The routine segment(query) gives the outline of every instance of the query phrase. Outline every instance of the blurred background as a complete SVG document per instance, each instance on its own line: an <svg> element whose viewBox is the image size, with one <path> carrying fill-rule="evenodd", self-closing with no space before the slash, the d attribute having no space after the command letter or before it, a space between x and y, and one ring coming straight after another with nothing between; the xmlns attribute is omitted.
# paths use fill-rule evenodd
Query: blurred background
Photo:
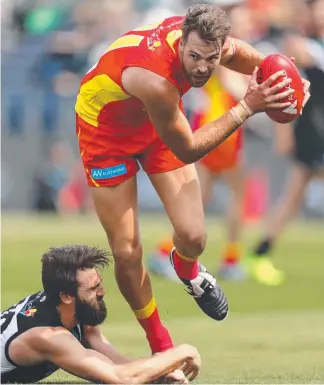
<svg viewBox="0 0 324 385"><path fill-rule="evenodd" d="M324 382L323 360L324 288L324 56L324 0L212 0L227 11L232 23L232 35L250 43L265 54L280 52L296 58L296 63L303 76L312 80L313 102L305 109L304 118L291 125L276 125L264 113L253 117L244 128L244 195L243 199L244 245L248 249L261 234L261 229L273 207L291 186L291 195L298 188L289 217L298 212L298 217L278 244L274 260L288 275L285 284L275 288L263 286L249 280L242 282L226 282L225 286L232 308L232 315L225 325L216 325L201 314L179 286L155 277L154 285L162 314L178 342L186 341L197 345L204 353L205 369L200 380L205 383L245 381L252 382ZM74 104L82 76L117 37L130 29L174 15L183 15L187 7L198 2L191 0L1 0L1 141L2 273L2 309L40 287L39 258L49 246L67 243L89 243L107 247L105 236L93 212L76 140ZM111 326L106 329L115 344L130 355L147 354L144 336L117 289L111 271L107 280ZM158 241L171 230L162 206L143 171L138 174L142 233L146 255L155 248ZM207 206L209 243L204 258L207 265L215 270L224 238L224 217L229 199L227 184L221 178L213 188L210 202ZM192 90L183 98L189 120L198 113L204 103L211 103L204 90ZM234 98L242 98L247 87L247 79L240 81L229 73L223 85ZM302 180L292 181L294 166L299 163L297 140L306 148L307 175ZM203 336L196 336L191 331L198 324L204 331ZM66 381L67 377L57 375L54 379Z"/></svg>
<svg viewBox="0 0 324 385"><path fill-rule="evenodd" d="M88 209L90 205L85 187L74 130L74 103L82 75L91 67L114 39L131 28L172 15L181 15L193 1L189 0L172 1L168 0L89 0L80 1L74 0L3 0L1 4L2 44L1 52L2 56L2 193L1 203L3 210L24 210L83 211ZM254 44L260 50L266 54L278 51L289 54L285 46L291 32L314 38L316 17L323 24L324 16L319 4L314 16L308 2L301 0L250 0L246 1L230 0L213 1L228 10L233 26L232 34ZM268 205L280 195L286 172L286 163L283 152L289 153L289 147L275 137L271 120L261 114L247 125L245 155L249 181L254 180L261 172L265 172L259 187L269 190L269 197L263 204ZM303 213L310 216L324 217L324 184L314 179L307 188ZM162 209L159 201L144 175L140 173L140 203L143 209ZM199 91L191 91L184 99L189 116L198 107ZM226 193L221 187L210 209L221 211L225 204Z"/></svg>

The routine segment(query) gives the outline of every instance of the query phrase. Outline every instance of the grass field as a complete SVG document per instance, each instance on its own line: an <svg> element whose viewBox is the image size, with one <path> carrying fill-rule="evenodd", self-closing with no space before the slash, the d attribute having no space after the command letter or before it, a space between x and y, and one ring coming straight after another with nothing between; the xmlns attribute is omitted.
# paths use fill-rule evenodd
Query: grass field
<svg viewBox="0 0 324 385"><path fill-rule="evenodd" d="M277 248L274 256L277 266L284 269L287 274L287 281L283 286L276 288L263 287L250 280L242 283L224 283L223 287L227 294L230 305L230 315L223 323L218 323L204 316L180 285L153 277L154 289L160 312L176 343L188 342L197 346L202 356L203 364L201 374L195 383L324 383L324 225L317 223L296 223L289 228ZM50 246L72 243L85 243L106 247L105 236L96 218L91 216L72 218L57 218L32 216L24 217L4 216L2 220L2 310L24 296L40 289L40 256ZM119 293L110 267L103 278L107 294L108 318L103 328L108 339L124 353L132 357L147 355L149 351L144 335L124 300ZM169 224L163 216L142 217L141 225L144 248L147 253L162 236L168 234ZM208 222L209 243L202 260L212 270L216 269L223 234L222 223L209 217ZM46 380L52 382L79 381L75 378L61 371ZM258 234L255 226L245 229L246 245L250 245Z"/></svg>

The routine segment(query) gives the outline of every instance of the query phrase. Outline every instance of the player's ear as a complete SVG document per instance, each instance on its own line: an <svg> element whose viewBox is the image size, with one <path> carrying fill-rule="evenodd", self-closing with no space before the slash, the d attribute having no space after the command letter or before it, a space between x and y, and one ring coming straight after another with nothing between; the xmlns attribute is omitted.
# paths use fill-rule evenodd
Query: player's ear
<svg viewBox="0 0 324 385"><path fill-rule="evenodd" d="M183 51L185 43L182 37L181 37L179 41L179 48L182 52Z"/></svg>
<svg viewBox="0 0 324 385"><path fill-rule="evenodd" d="M66 294L62 292L61 291L60 296L62 304L66 304L67 305L72 303L73 301L73 296Z"/></svg>

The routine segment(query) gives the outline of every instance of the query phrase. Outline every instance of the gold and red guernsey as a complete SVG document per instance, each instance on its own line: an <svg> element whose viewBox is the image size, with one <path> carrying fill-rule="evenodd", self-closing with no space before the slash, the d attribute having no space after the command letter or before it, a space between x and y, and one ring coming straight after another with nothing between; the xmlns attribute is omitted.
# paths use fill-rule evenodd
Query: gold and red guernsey
<svg viewBox="0 0 324 385"><path fill-rule="evenodd" d="M123 71L128 67L141 67L153 72L167 79L179 90L180 96L189 90L190 86L184 75L178 54L178 43L182 33L181 28L184 17L171 17L157 23L135 29L125 34L115 41L102 56L97 64L93 66L83 78L77 99L75 108L79 117L90 125L106 131L112 131L113 135L124 134L154 135L154 127L150 124L148 116L141 101L128 94L123 87L121 79Z"/></svg>

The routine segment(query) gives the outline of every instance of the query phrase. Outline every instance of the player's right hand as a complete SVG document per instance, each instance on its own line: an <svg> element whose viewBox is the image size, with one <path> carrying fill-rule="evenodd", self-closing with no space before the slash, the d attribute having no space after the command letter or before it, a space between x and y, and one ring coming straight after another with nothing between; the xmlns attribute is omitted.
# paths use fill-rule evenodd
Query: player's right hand
<svg viewBox="0 0 324 385"><path fill-rule="evenodd" d="M197 349L194 347L190 345L185 345L188 350L188 357L185 363L182 368L181 368L186 377L188 377L189 381L191 381L195 378L196 378L199 372L201 365L201 358L199 353Z"/></svg>
<svg viewBox="0 0 324 385"><path fill-rule="evenodd" d="M155 383L162 384L188 384L188 382L189 382L185 376L185 375L182 370L178 369L176 369L171 373L167 375L161 379L157 382Z"/></svg>
<svg viewBox="0 0 324 385"><path fill-rule="evenodd" d="M253 113L253 114L267 110L277 109L282 109L287 107L292 104L289 102L284 103L280 103L280 101L286 98L290 95L294 93L295 90L291 88L287 89L285 87L291 82L291 78L287 78L275 85L272 85L277 79L284 75L284 71L279 71L269 77L267 80L260 84L257 83L257 75L258 67L256 67L252 75L248 89L244 99L247 104ZM284 91L281 90L284 88Z"/></svg>

